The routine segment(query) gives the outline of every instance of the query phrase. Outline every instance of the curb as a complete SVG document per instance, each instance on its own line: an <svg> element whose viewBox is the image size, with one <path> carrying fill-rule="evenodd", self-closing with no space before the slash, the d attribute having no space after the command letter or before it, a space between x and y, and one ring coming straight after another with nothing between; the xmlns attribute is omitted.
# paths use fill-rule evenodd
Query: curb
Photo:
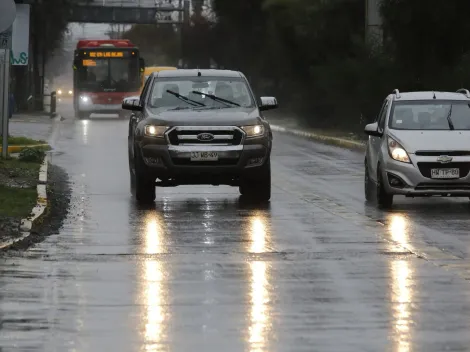
<svg viewBox="0 0 470 352"><path fill-rule="evenodd" d="M364 143L343 138L321 135L316 133L293 129L286 128L278 125L271 125L271 129L274 131L299 136L306 138L315 140L321 142L325 144L333 145L344 148L365 151L366 144Z"/></svg>
<svg viewBox="0 0 470 352"><path fill-rule="evenodd" d="M37 194L38 194L36 206L33 208L29 217L21 220L21 223L19 229L22 234L20 237L8 240L4 242L0 243L0 250L3 250L11 246L16 243L24 240L30 236L32 227L37 220L43 215L48 205L47 192L46 188L48 168L49 156L47 155L44 159L39 171L39 176L37 188Z"/></svg>
<svg viewBox="0 0 470 352"><path fill-rule="evenodd" d="M45 147L45 148L49 147L49 144L35 144L33 145L16 145L8 146L8 153L18 153L27 148L32 148ZM1 146L0 148L0 152L2 152L3 148Z"/></svg>

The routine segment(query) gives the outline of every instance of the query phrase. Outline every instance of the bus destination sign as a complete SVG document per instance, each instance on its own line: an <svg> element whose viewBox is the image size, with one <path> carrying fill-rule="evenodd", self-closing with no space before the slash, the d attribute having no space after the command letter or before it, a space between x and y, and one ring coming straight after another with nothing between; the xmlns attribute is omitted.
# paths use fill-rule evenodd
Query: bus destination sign
<svg viewBox="0 0 470 352"><path fill-rule="evenodd" d="M120 51L90 51L89 53L89 57L96 58L123 58L124 56L124 52Z"/></svg>

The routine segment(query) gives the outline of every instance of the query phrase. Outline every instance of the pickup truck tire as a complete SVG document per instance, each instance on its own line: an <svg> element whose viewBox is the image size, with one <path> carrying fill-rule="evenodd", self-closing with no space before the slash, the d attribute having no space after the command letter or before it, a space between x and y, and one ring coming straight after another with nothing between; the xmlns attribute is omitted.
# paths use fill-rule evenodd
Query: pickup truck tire
<svg viewBox="0 0 470 352"><path fill-rule="evenodd" d="M239 188L240 194L248 198L260 201L269 201L271 197L271 173L270 158L265 163L259 170L255 176L243 178L241 180Z"/></svg>
<svg viewBox="0 0 470 352"><path fill-rule="evenodd" d="M155 179L149 171L148 173L147 167L142 159L141 155L137 152L134 158L134 168L130 170L131 182L131 192L133 196L134 196L138 203L144 204L153 203L156 197L156 188L155 183L156 177Z"/></svg>

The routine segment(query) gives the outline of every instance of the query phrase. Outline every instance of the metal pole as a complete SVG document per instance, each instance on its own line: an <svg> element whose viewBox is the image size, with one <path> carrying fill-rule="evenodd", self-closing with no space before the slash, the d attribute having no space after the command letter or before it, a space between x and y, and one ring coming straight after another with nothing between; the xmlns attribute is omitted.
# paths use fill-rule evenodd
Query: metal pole
<svg viewBox="0 0 470 352"><path fill-rule="evenodd" d="M8 154L8 138L9 116L9 83L10 79L9 75L10 71L10 50L5 48L4 53L4 62L3 67L4 71L3 78L3 127L2 132L3 132L2 155L3 158L7 158Z"/></svg>

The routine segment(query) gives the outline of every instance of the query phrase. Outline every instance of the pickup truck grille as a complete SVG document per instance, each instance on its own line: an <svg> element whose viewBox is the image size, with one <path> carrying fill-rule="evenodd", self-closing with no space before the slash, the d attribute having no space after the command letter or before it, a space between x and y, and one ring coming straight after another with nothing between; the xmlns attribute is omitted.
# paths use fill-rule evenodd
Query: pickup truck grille
<svg viewBox="0 0 470 352"><path fill-rule="evenodd" d="M174 145L196 145L233 146L240 145L244 138L244 132L239 128L235 126L177 126L170 129L166 134L169 144Z"/></svg>

